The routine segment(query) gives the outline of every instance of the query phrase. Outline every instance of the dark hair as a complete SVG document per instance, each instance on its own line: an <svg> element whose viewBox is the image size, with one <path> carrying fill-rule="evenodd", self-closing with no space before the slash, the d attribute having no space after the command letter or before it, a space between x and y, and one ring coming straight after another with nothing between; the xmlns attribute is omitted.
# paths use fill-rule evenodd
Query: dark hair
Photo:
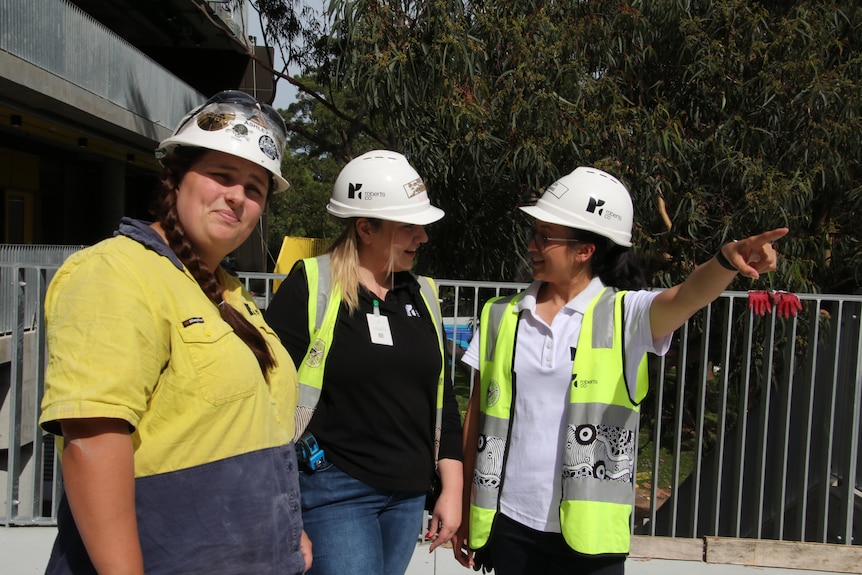
<svg viewBox="0 0 862 575"><path fill-rule="evenodd" d="M590 261L593 275L598 276L605 285L625 290L644 289L648 287L647 276L633 248L617 245L607 238L594 233L578 229L572 229L572 237L577 240L595 245L595 250Z"/></svg>
<svg viewBox="0 0 862 575"><path fill-rule="evenodd" d="M159 195L154 206L154 215L164 231L169 246L197 281L202 290L217 307L223 320L229 324L237 335L253 352L264 375L277 364L261 332L247 320L234 308L223 300L223 291L217 280L215 273L201 260L193 246L186 236L177 215L176 206L176 191L179 183L194 163L210 150L202 148L178 147L162 161L164 168L160 177ZM272 194L273 183L271 178L267 201Z"/></svg>

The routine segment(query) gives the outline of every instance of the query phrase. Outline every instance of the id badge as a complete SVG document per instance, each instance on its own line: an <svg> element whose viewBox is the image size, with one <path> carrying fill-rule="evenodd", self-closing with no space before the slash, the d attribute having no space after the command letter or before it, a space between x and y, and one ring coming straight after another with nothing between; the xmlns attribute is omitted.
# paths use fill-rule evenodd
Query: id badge
<svg viewBox="0 0 862 575"><path fill-rule="evenodd" d="M383 345L393 346L392 336L387 316L372 314L366 314L367 316L369 330L372 343Z"/></svg>

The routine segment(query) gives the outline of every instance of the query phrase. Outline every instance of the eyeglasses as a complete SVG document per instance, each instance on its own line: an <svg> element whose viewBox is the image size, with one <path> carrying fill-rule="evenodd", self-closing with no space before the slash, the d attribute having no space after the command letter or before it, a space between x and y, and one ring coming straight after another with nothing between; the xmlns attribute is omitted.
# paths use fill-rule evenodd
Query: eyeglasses
<svg viewBox="0 0 862 575"><path fill-rule="evenodd" d="M526 231L526 235L527 243L534 242L538 250L541 252L545 251L548 242L554 241L559 242L576 243L581 240L574 238L558 238L545 236L545 235L532 228L528 228Z"/></svg>

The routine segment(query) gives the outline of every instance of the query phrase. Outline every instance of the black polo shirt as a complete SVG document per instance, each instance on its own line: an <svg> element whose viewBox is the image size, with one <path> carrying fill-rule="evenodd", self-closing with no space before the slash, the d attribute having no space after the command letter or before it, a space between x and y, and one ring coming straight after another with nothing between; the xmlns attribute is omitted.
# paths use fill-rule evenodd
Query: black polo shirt
<svg viewBox="0 0 862 575"><path fill-rule="evenodd" d="M351 316L343 303L340 308L325 369L321 397L308 428L315 436L331 462L357 479L379 488L410 491L424 491L430 487L433 471L433 439L437 383L441 368L441 358L433 321L422 299L418 282L410 272L395 273L395 284L383 301L360 286L359 307ZM308 290L304 267L292 272L279 288L265 313L266 320L278 335L298 367L304 358L309 344L307 305ZM461 432L460 417L451 383L446 382L440 458L461 459ZM373 314L375 300L379 301L379 313L388 318L393 346L371 343L367 314Z"/></svg>

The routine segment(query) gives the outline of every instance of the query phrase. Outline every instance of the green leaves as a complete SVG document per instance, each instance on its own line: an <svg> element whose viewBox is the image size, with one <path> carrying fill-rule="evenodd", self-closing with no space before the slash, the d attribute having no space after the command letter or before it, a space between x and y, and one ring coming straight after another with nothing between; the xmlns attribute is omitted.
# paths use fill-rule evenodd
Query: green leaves
<svg viewBox="0 0 862 575"><path fill-rule="evenodd" d="M330 153L342 160L371 147L390 147L406 154L426 181L433 200L448 216L429 230L431 240L421 259L422 271L445 277L506 280L522 278L524 246L518 233L518 206L579 165L593 165L619 176L631 190L636 212L634 239L659 286L675 283L727 241L778 226L790 226L792 234L778 245L786 259L769 281L781 289L803 291L853 291L862 283L859 216L862 124L862 7L842 1L802 0L794 3L738 0L563 1L493 0L478 3L453 0L410 1L336 0L328 3L332 35L317 44L326 103L341 114L313 111L323 105L314 100L304 129L317 135L308 153ZM736 288L758 288L740 280Z"/></svg>

